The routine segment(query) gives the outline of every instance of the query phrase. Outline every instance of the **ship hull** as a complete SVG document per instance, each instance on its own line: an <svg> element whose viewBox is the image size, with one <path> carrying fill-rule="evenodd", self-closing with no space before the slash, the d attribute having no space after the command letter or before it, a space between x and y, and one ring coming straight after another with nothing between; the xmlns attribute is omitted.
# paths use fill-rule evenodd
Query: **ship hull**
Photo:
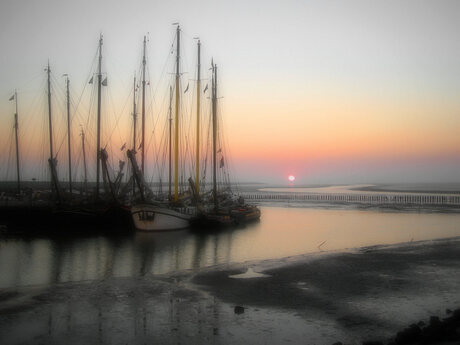
<svg viewBox="0 0 460 345"><path fill-rule="evenodd" d="M52 235L57 235L100 234L127 233L131 231L132 225L128 209L118 205L93 205L58 207L45 204L39 205L16 204L16 205L0 206L0 224L6 225L8 233L15 234L43 235L47 234Z"/></svg>
<svg viewBox="0 0 460 345"><path fill-rule="evenodd" d="M139 231L152 232L181 230L189 227L191 216L169 208L143 204L141 205L136 205L131 208L131 213L133 221L134 227Z"/></svg>

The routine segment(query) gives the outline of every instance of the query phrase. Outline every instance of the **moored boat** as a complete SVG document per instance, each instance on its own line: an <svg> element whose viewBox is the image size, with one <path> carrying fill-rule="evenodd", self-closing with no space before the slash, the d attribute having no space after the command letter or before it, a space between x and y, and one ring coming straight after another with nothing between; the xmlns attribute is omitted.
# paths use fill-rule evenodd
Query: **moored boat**
<svg viewBox="0 0 460 345"><path fill-rule="evenodd" d="M212 198L202 201L198 191L194 186L193 181L189 180L192 191L195 197L196 204L199 205L197 215L192 219L192 223L195 228L205 228L235 225L240 225L260 219L261 214L260 209L256 206L246 204L241 196L237 197L232 193L229 185L224 190L218 190L217 175L217 153L223 150L217 148L217 125L218 121L217 116L217 67L212 61L211 65L212 75L211 81L212 101L212 159ZM219 165L220 169L224 167L224 161L222 156Z"/></svg>
<svg viewBox="0 0 460 345"><path fill-rule="evenodd" d="M149 232L178 230L187 228L191 225L189 224L192 215L186 213L186 211L181 212L172 208L157 206L149 204L139 204L132 206L131 213L134 225L136 230Z"/></svg>

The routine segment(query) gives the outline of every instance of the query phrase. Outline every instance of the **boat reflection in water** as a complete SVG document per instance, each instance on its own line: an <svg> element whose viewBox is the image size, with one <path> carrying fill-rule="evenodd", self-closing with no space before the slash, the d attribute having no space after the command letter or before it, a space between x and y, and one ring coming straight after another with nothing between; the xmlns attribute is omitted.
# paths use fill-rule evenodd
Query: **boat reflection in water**
<svg viewBox="0 0 460 345"><path fill-rule="evenodd" d="M229 263L278 258L321 251L340 250L349 248L460 236L460 214L383 212L366 210L340 209L318 209L275 207L262 207L263 215L260 221L237 228L225 228L215 232L195 232L188 229L176 231L152 233L144 232L108 237L100 236L69 239L32 239L10 238L0 239L0 288L60 283L72 281L99 280L114 277L134 277L156 275L185 270L198 270L204 267Z"/></svg>
<svg viewBox="0 0 460 345"><path fill-rule="evenodd" d="M169 272L193 269L197 270L202 267L225 263L230 261L234 237L241 232L249 233L255 230L255 226L235 229L222 230L214 234L196 234L187 229L178 231L153 233L145 232L137 232L133 234L110 237L101 236L86 238L64 239L34 239L28 240L13 238L0 241L0 288L61 283L75 281L98 280L114 277L134 277L163 274Z"/></svg>
<svg viewBox="0 0 460 345"><path fill-rule="evenodd" d="M276 344L284 342L282 336L288 334L293 343L302 343L306 335L315 343L331 344L338 339L347 339L347 329L340 330L320 319L309 318L308 323L288 311L251 308L249 312L237 317L234 313L234 306L216 298L197 292L175 273L183 271L196 272L208 266L234 267L230 263L273 258L285 258L289 256L321 251L460 236L460 214L383 212L348 209L324 209L285 207L263 207L263 216L260 222L250 224L243 228L221 230L213 233L199 233L188 230L155 233L139 232L124 236L65 239L38 239L0 238L0 285L3 310L7 310L0 318L0 338L3 343L89 344L206 343L213 339L218 343L257 343L267 329L272 330L269 343ZM332 330L329 336L323 334L324 329ZM284 332L275 332L282 323ZM20 309L9 308L18 302ZM260 327L247 327L255 322Z"/></svg>

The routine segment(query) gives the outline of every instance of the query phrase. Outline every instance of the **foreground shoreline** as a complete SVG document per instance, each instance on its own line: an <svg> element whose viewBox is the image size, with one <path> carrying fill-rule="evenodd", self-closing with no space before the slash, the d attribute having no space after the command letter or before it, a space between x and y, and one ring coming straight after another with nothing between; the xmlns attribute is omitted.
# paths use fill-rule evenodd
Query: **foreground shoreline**
<svg viewBox="0 0 460 345"><path fill-rule="evenodd" d="M55 284L50 286L33 286L0 290L0 339L3 344L69 343L73 344L96 343L123 343L136 344L157 342L169 344L188 343L207 343L228 344L237 342L274 344L285 343L330 344L340 341L346 344L359 344L370 339L385 341L410 324L434 315L444 316L446 310L460 307L460 278L457 271L460 266L460 237L447 239L358 248L353 250L300 255L285 258L215 266L197 271L188 270L165 275L136 278L110 278L105 280ZM255 278L238 279L238 274L246 274L248 270L264 274Z"/></svg>

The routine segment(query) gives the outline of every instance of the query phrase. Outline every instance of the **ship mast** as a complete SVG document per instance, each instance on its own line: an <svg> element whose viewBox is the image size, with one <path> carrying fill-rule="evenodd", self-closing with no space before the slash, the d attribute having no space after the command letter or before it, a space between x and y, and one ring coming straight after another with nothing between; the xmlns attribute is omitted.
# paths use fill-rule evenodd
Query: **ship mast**
<svg viewBox="0 0 460 345"><path fill-rule="evenodd" d="M169 200L173 199L172 198L172 99L173 95L172 86L170 86L170 90L169 109L169 160L169 181L168 179L169 185Z"/></svg>
<svg viewBox="0 0 460 345"><path fill-rule="evenodd" d="M136 134L137 126L137 122L136 103L136 76L134 76L133 91L133 148L132 148L134 155L136 151L136 146L137 132ZM135 181L133 181L133 196L134 198L135 186Z"/></svg>
<svg viewBox="0 0 460 345"><path fill-rule="evenodd" d="M217 212L218 207L217 188L217 144L216 146L217 140L217 67L213 62L212 65L212 113L213 147L213 191L214 207Z"/></svg>
<svg viewBox="0 0 460 345"><path fill-rule="evenodd" d="M197 75L197 116L196 139L196 192L199 196L200 188L200 171L199 167L200 159L200 98L201 84L200 73L201 67L200 56L201 44L199 39L197 45L198 52Z"/></svg>
<svg viewBox="0 0 460 345"><path fill-rule="evenodd" d="M137 122L136 103L136 78L134 75L133 92L133 150L135 153L136 149L136 132Z"/></svg>
<svg viewBox="0 0 460 345"><path fill-rule="evenodd" d="M15 108L16 110L14 116L14 126L15 132L16 152L17 173L17 191L19 195L20 193L20 167L19 154L18 133L18 106L17 93L15 89L14 100L15 98Z"/></svg>
<svg viewBox="0 0 460 345"><path fill-rule="evenodd" d="M65 75L66 77L66 86L67 106L67 124L68 152L68 159L69 179L69 189L70 197L72 197L72 182L71 161L71 142L70 121L70 96L69 87L70 81L67 75Z"/></svg>
<svg viewBox="0 0 460 345"><path fill-rule="evenodd" d="M100 173L100 162L101 158L100 151L101 114L101 94L102 74L101 70L102 60L102 50L103 38L101 33L99 43L99 48L98 71L98 94L97 117L97 144L96 148L97 152L96 156L97 160L96 165L97 166L96 173L96 199L100 198L99 197Z"/></svg>
<svg viewBox="0 0 460 345"><path fill-rule="evenodd" d="M141 169L143 176L144 174L145 158L145 87L146 83L145 79L146 61L146 36L144 36L143 45L143 50L142 71L142 130L141 157Z"/></svg>
<svg viewBox="0 0 460 345"><path fill-rule="evenodd" d="M83 157L84 171L84 185L86 197L88 195L87 180L87 167L86 160L85 141L85 134L82 128L81 132L82 144Z"/></svg>
<svg viewBox="0 0 460 345"><path fill-rule="evenodd" d="M48 108L49 136L50 159L52 160L54 159L53 148L53 142L52 121L52 116L51 95L51 89L50 72L51 74L50 68L49 61L48 64L46 71L47 71L47 83L48 91L47 89L48 103Z"/></svg>
<svg viewBox="0 0 460 345"><path fill-rule="evenodd" d="M56 167L57 161L54 157L53 148L53 142L52 119L52 114L51 91L51 78L50 76L51 72L49 62L46 70L47 74L48 98L48 107L49 133L50 155L49 161L51 176L51 190L55 190L58 202L62 201L61 200L61 196L57 175Z"/></svg>
<svg viewBox="0 0 460 345"><path fill-rule="evenodd" d="M175 103L175 141L174 146L175 150L174 163L174 202L178 202L178 187L179 165L179 94L180 72L179 68L180 56L180 28L178 24L177 29L177 40L176 44L177 44L176 64L176 68L175 89L176 89L175 96L176 96Z"/></svg>

